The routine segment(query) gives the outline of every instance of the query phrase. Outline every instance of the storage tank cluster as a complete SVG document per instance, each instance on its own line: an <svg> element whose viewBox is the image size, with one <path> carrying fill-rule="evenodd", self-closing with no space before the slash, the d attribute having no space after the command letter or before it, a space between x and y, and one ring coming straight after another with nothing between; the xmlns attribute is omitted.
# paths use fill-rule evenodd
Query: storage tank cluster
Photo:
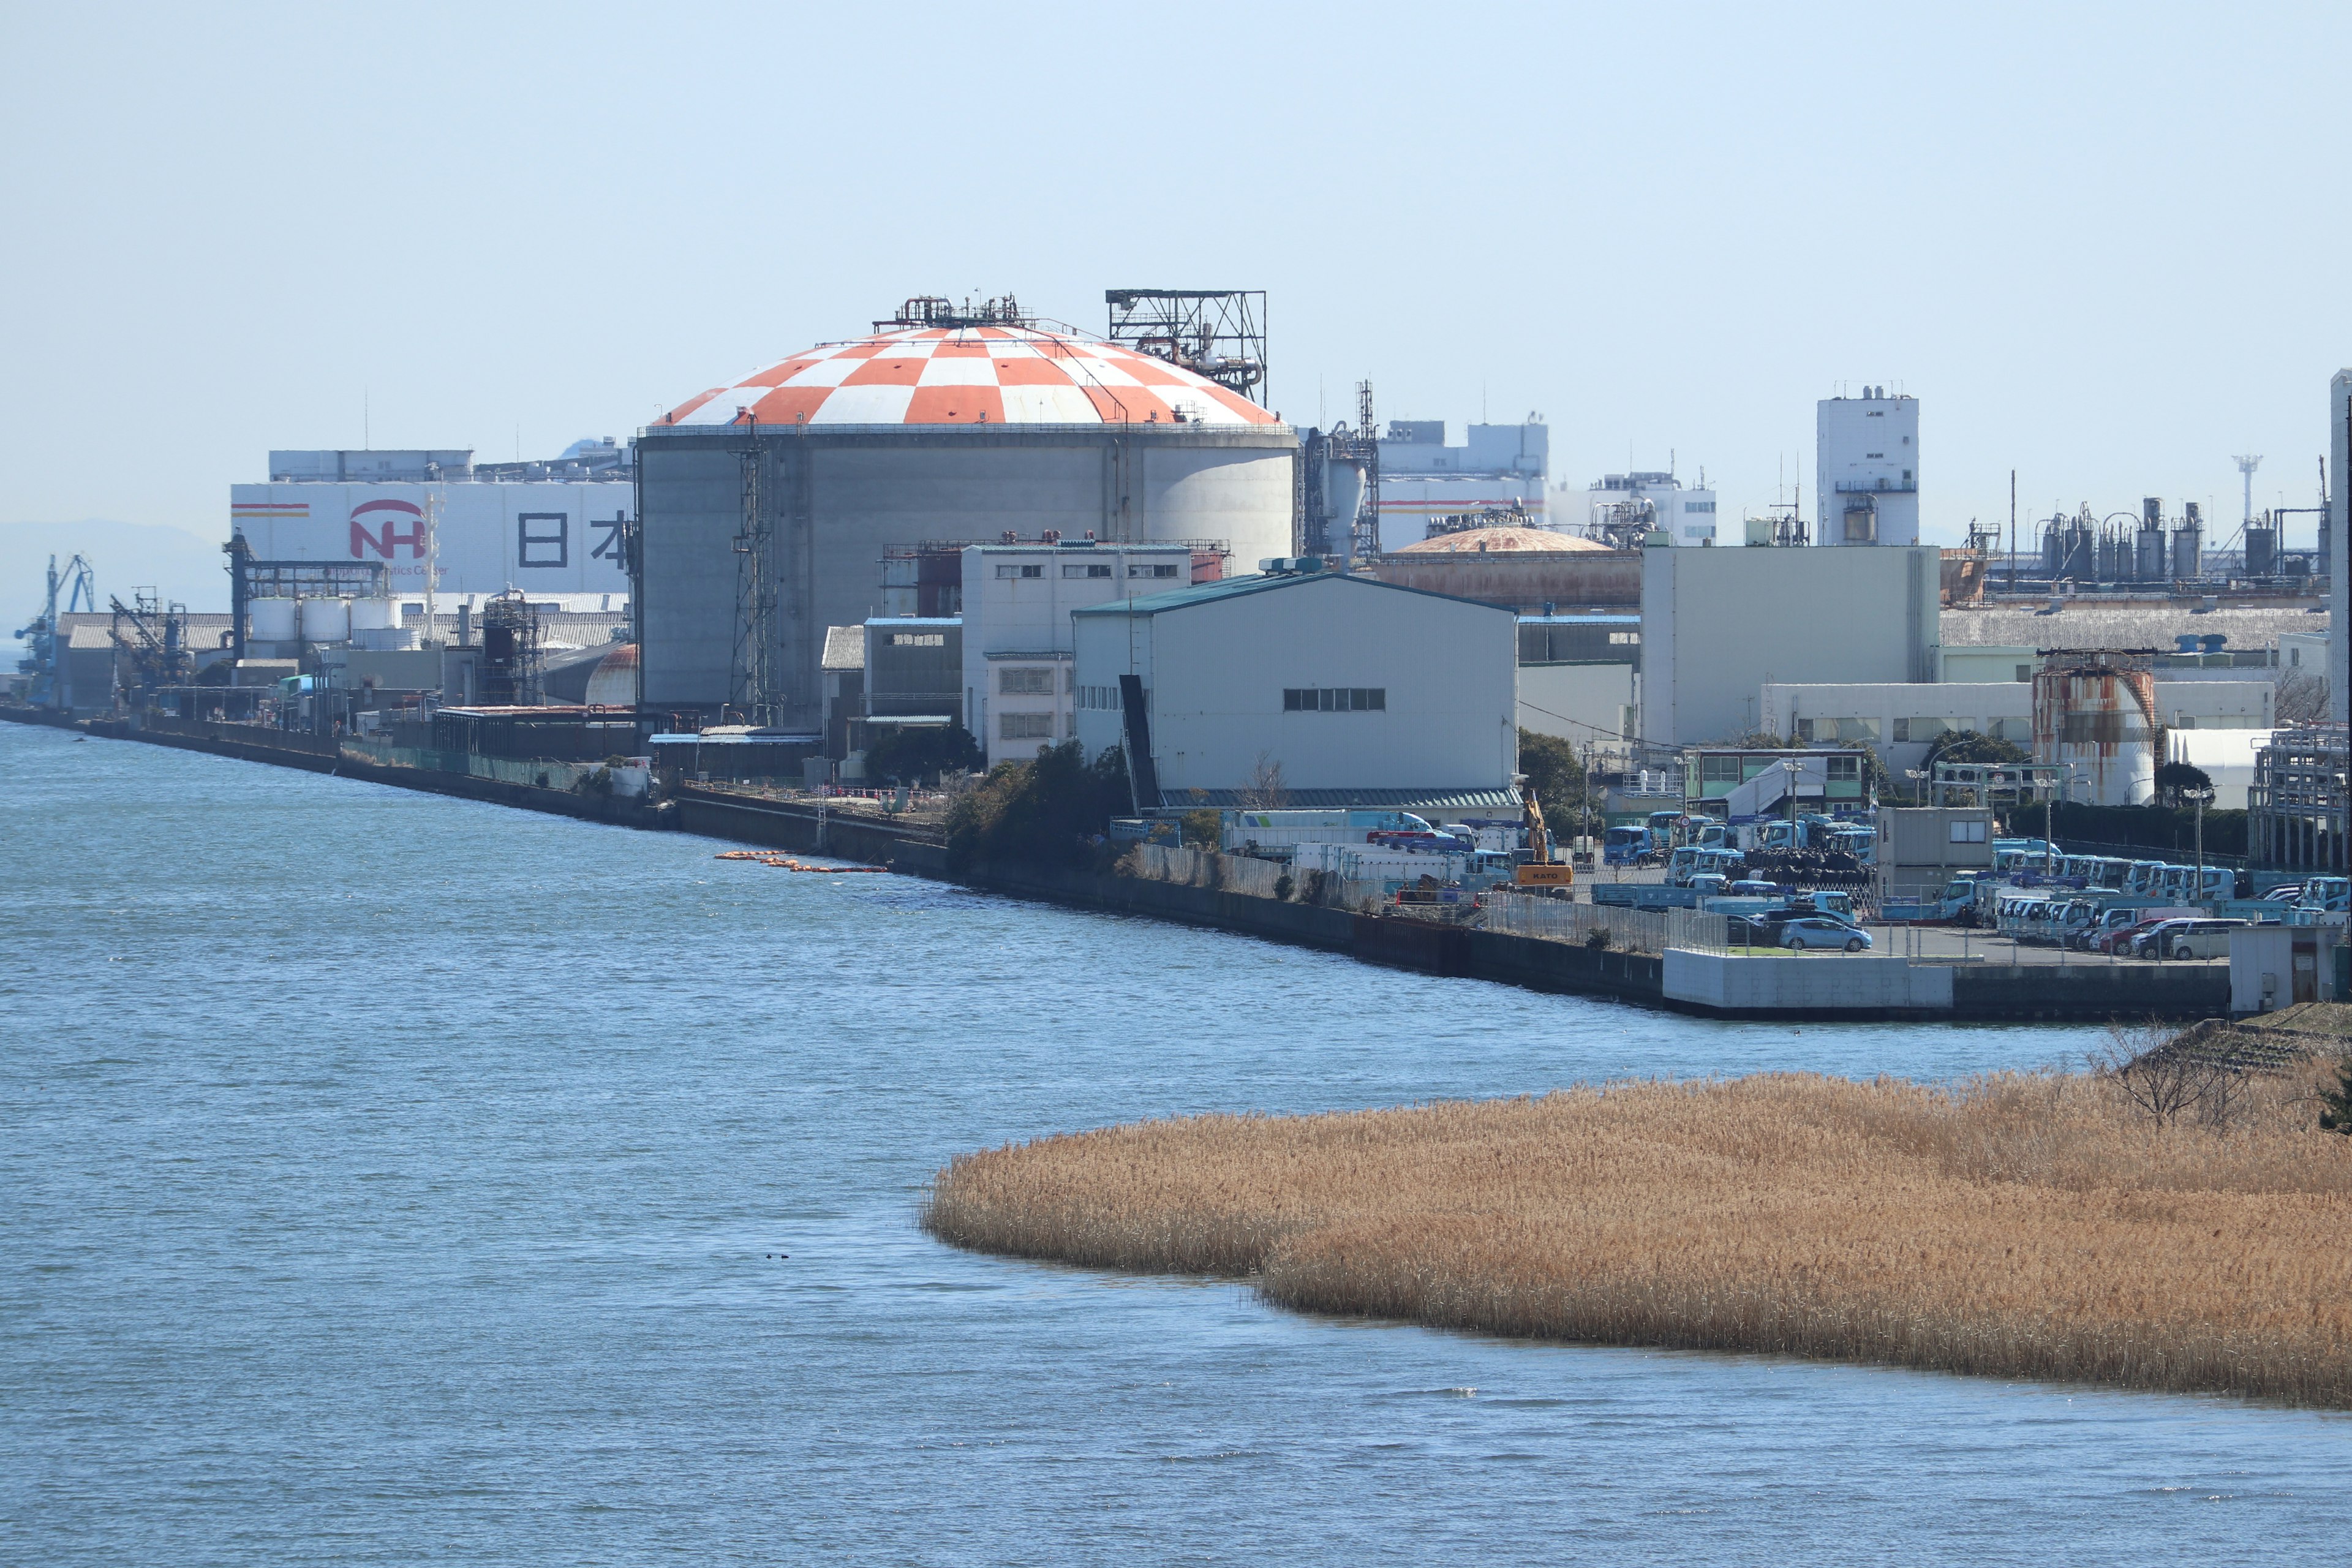
<svg viewBox="0 0 2352 1568"><path fill-rule="evenodd" d="M2159 584L2203 576L2201 510L2198 502L2185 502L2185 514L2167 531L2161 498L2145 498L2137 526L2097 521L2086 504L2074 516L2054 515L2043 524L2041 565L2050 580L2073 579L2079 583Z"/></svg>
<svg viewBox="0 0 2352 1568"><path fill-rule="evenodd" d="M293 656L304 646L346 645L365 649L401 650L414 646L415 634L402 626L398 601L386 597L260 596L247 603L248 643L273 646L280 657Z"/></svg>

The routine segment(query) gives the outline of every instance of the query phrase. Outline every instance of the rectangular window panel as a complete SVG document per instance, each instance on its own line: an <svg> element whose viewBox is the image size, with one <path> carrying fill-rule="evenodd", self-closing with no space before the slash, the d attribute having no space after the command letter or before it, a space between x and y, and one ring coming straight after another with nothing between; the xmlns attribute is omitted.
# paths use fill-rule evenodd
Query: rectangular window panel
<svg viewBox="0 0 2352 1568"><path fill-rule="evenodd" d="M1051 695L1054 690L1054 671L1050 668L1004 668L1000 671L999 690L1003 695Z"/></svg>
<svg viewBox="0 0 2352 1568"><path fill-rule="evenodd" d="M518 565L528 568L562 568L568 566L568 513L518 513L517 517L518 531Z"/></svg>
<svg viewBox="0 0 2352 1568"><path fill-rule="evenodd" d="M1129 578L1160 579L1172 579L1178 575L1178 568L1172 563L1129 564L1128 574Z"/></svg>
<svg viewBox="0 0 2352 1568"><path fill-rule="evenodd" d="M1000 715L1000 739L1007 740L1052 739L1054 731L1054 715L1047 713L1005 713Z"/></svg>
<svg viewBox="0 0 2352 1568"><path fill-rule="evenodd" d="M998 579L1042 579L1044 573L1043 564L1028 564L999 563L994 574Z"/></svg>
<svg viewBox="0 0 2352 1568"><path fill-rule="evenodd" d="M1062 576L1066 579L1108 578L1114 574L1108 563L1072 563L1063 565Z"/></svg>

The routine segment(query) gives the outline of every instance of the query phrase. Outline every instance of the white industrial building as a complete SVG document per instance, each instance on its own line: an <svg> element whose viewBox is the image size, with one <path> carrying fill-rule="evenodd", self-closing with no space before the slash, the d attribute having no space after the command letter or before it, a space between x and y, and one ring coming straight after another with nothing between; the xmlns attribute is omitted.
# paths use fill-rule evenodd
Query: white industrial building
<svg viewBox="0 0 2352 1568"><path fill-rule="evenodd" d="M1549 426L1532 418L1522 426L1470 425L1464 446L1447 446L1445 421L1393 420L1378 444L1380 472L1380 549L1390 552L1427 538L1432 523L1439 518L1517 509L1540 526L1546 520Z"/></svg>
<svg viewBox="0 0 2352 1568"><path fill-rule="evenodd" d="M2031 750L2034 742L2032 683L2006 680L1969 683L1765 683L1759 695L1765 729L1806 745L1867 742L1895 774L1922 766L1930 745L1947 732L1970 731L2007 741ZM2169 731L2264 731L2273 728L2273 685L2266 680L2155 680L2156 721Z"/></svg>
<svg viewBox="0 0 2352 1568"><path fill-rule="evenodd" d="M1940 552L1931 546L1881 550L1760 549L1653 549L1643 552L1641 736L1646 742L1672 746L1730 741L1762 728L1759 684L1933 682L1939 667Z"/></svg>
<svg viewBox="0 0 2352 1568"><path fill-rule="evenodd" d="M257 562L384 564L388 594L422 607L428 562L438 571L433 592L474 603L512 588L567 609L619 608L630 593L623 533L635 510L634 480L625 468L604 461L478 466L467 449L271 451L269 483L231 485L230 526Z"/></svg>
<svg viewBox="0 0 2352 1568"><path fill-rule="evenodd" d="M1641 471L1606 475L1591 483L1582 498L1581 515L1556 520L1559 525L1591 539L1607 540L1628 548L1659 541L1673 546L1704 546L1717 543L1716 491L1703 485L1686 489L1672 472Z"/></svg>
<svg viewBox="0 0 2352 1568"><path fill-rule="evenodd" d="M1817 473L1820 544L1829 545L1870 544L1912 546L1919 543L1918 477L1918 400L1901 394L1888 395L1883 386L1869 386L1861 396L1823 399L1817 404Z"/></svg>
<svg viewBox="0 0 2352 1568"><path fill-rule="evenodd" d="M967 547L962 552L962 723L983 746L990 767L1007 760L1025 761L1076 734L1072 611L1112 599L1150 596L1192 583L1195 552L1183 545L1112 544L1087 540Z"/></svg>
<svg viewBox="0 0 2352 1568"><path fill-rule="evenodd" d="M1508 610L1344 574L1307 571L1253 575L1081 608L1074 612L1077 737L1089 757L1125 742L1143 807L1249 805L1275 767L1289 805L1508 806L1517 763L1517 617Z"/></svg>

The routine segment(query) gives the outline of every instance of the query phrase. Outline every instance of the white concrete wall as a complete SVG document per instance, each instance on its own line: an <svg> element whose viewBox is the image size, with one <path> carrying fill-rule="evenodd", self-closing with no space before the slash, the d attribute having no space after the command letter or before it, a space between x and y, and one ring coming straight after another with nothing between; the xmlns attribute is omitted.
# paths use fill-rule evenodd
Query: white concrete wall
<svg viewBox="0 0 2352 1568"><path fill-rule="evenodd" d="M1636 706L1637 677L1632 666L1622 664L1521 664L1517 674L1518 726L1535 732L1557 736L1576 743L1623 740L1625 711Z"/></svg>
<svg viewBox="0 0 2352 1568"><path fill-rule="evenodd" d="M1643 739L1664 744L1698 744L1728 741L1759 727L1758 684L1932 683L1939 663L1940 553L1932 546L1906 549L1749 549L1649 550L1643 552Z"/></svg>
<svg viewBox="0 0 2352 1568"><path fill-rule="evenodd" d="M1161 790L1244 788L1262 754L1279 763L1291 788L1458 789L1507 787L1517 762L1517 618L1511 612L1333 574L1304 578L1270 591L1220 596L1152 615L1091 612L1076 617L1077 735L1090 755L1119 741L1117 682L1127 672L1143 678ZM1285 688L1380 688L1387 692L1385 710L1361 712L1285 712ZM1091 706L1088 692L1108 694L1108 702Z"/></svg>
<svg viewBox="0 0 2352 1568"><path fill-rule="evenodd" d="M1940 650L1938 681L1956 683L2031 682L2032 669L2039 665L2039 652L2032 646L1943 646ZM2016 672L2021 668L2026 673L2021 676Z"/></svg>
<svg viewBox="0 0 2352 1568"><path fill-rule="evenodd" d="M1949 965L1913 965L1901 956L1846 955L1732 956L1671 948L1663 956L1663 990L1668 998L1719 1008L1814 1010L1906 1008L1950 1008L1953 1005L1953 971Z"/></svg>
<svg viewBox="0 0 2352 1568"><path fill-rule="evenodd" d="M2168 728L2204 730L2268 730L2274 726L2275 685L2270 680L2159 680L2156 682L2158 721Z"/></svg>

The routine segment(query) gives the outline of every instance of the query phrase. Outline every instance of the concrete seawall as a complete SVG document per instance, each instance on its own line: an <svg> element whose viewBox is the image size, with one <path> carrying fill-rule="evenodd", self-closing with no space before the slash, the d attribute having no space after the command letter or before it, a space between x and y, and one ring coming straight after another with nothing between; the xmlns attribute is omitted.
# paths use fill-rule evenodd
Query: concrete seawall
<svg viewBox="0 0 2352 1568"><path fill-rule="evenodd" d="M1178 883L1033 867L980 867L951 879L942 836L932 828L686 784L660 806L459 773L365 762L329 738L191 721L138 727L123 721L90 721L89 732L637 828L673 829L782 850L856 860L1019 898L1204 927L1349 955L1368 963L1719 1017L1780 1020L2053 1022L2206 1018L2227 1015L2227 967L2204 964L1914 964L1895 956L1734 956L1673 950L1662 957L1406 918L1369 915ZM0 708L0 719L57 726L56 717Z"/></svg>

